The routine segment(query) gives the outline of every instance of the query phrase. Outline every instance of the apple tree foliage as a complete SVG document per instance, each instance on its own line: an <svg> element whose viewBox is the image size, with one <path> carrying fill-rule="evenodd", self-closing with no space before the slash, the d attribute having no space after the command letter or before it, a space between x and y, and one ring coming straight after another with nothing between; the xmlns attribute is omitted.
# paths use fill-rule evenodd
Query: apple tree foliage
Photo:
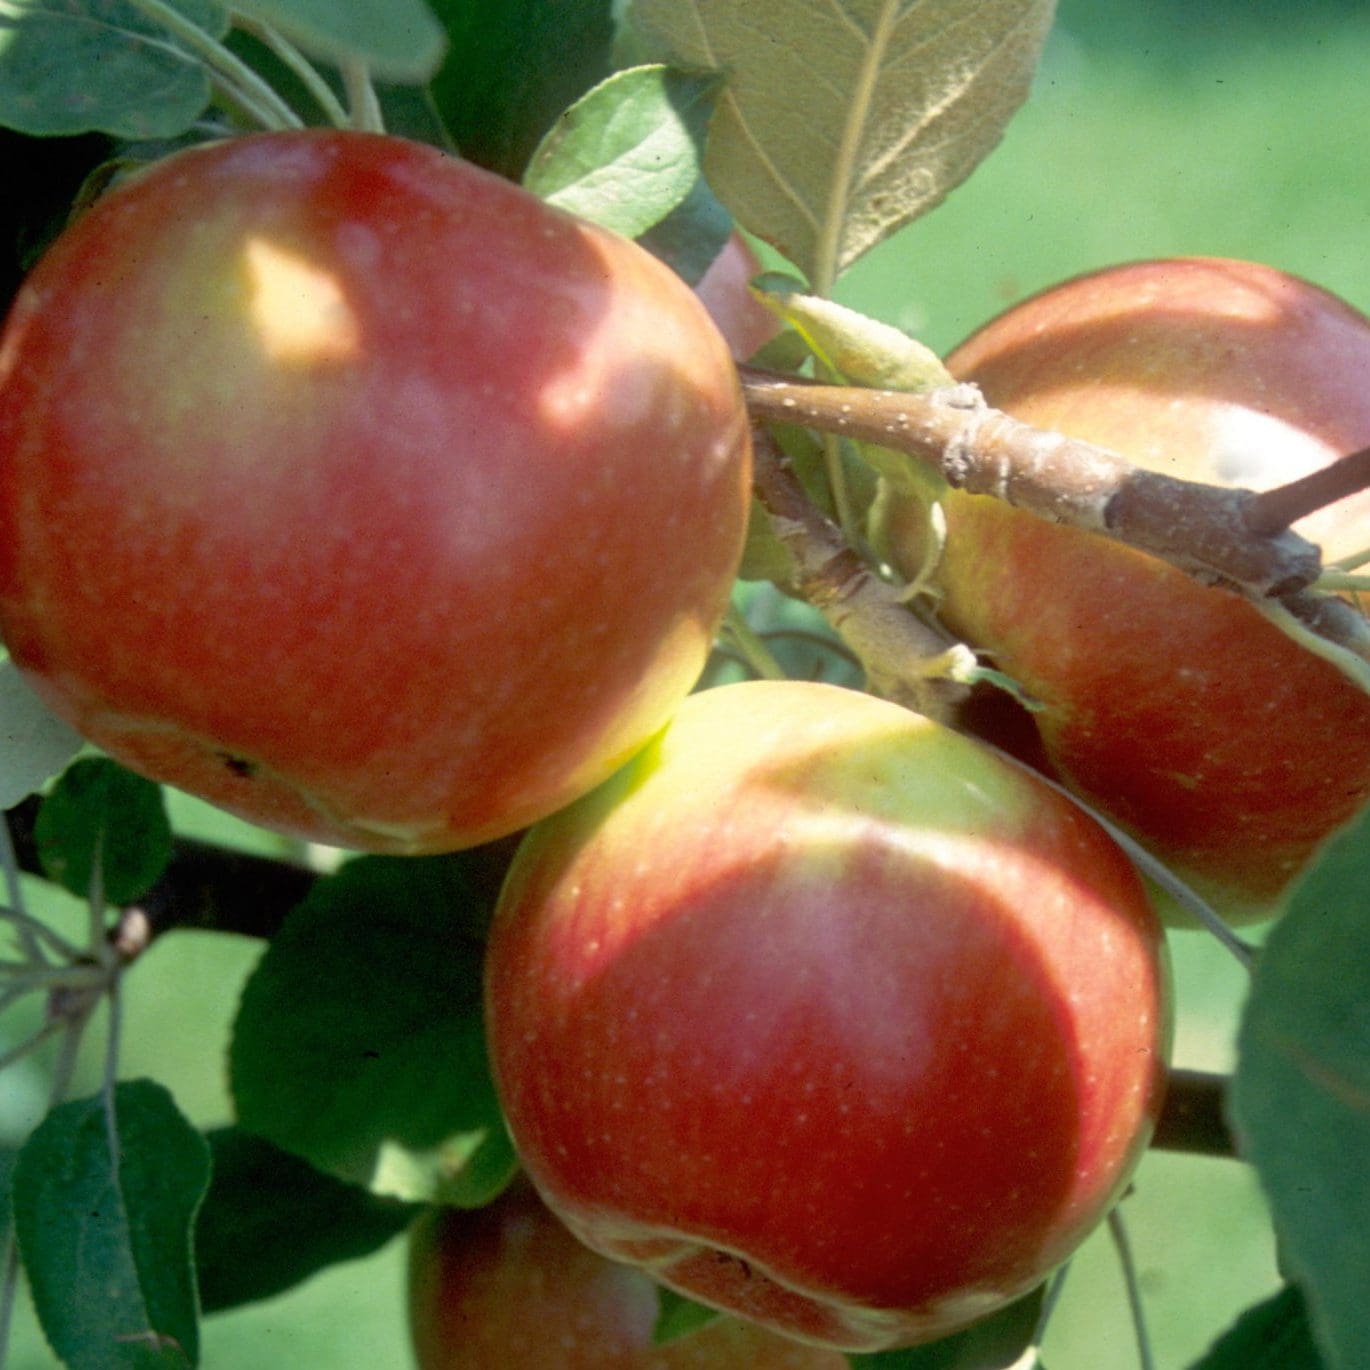
<svg viewBox="0 0 1370 1370"><path fill-rule="evenodd" d="M315 1271L394 1241L427 1205L483 1206L506 1186L517 1165L490 1076L481 1017L481 950L509 844L436 857L265 860L174 835L158 787L80 749L82 740L40 706L9 661L0 662L0 800L9 810L0 958L0 1015L35 993L48 1002L34 1038L0 1038L0 1066L55 1043L50 1113L0 1168L5 1204L0 1309L30 1296L54 1353L71 1367L197 1365L200 1318L288 1289ZM817 366L826 377L919 389L935 367L913 341L825 306L836 282L859 257L942 200L994 146L1027 93L1053 15L1050 0L839 0L634 0L485 0L256 0L5 0L0 5L0 286L6 301L67 219L121 175L176 148L246 129L339 123L386 129L458 152L580 216L647 243L693 284L738 225L789 264L767 294L789 327L762 359L778 370ZM1252 963L1252 982L1225 1107L1239 1160L1254 1167L1269 1200L1287 1288L1222 1330L1196 1369L1370 1366L1370 1253L1370 814L1340 833L1294 889ZM227 1059L236 1119L202 1135L156 1081L122 1078L118 1052L121 995L148 944L181 926L219 927L268 939L241 1002ZM1055 1292L1040 1291L980 1325L932 1346L851 1358L861 1365L951 1370L1029 1365ZM891 454L784 427L777 434L814 501L851 531ZM726 625L723 652L796 672L823 619L796 604L768 654L743 617ZM77 944L29 913L21 871L61 886L89 905L87 935ZM87 1098L68 1097L77 1042L103 1020L108 1048L103 1089ZM820 649L825 670L848 686L880 675L856 638ZM765 577L784 556L759 518L743 572ZM664 1296L661 1337L685 1334L706 1314Z"/></svg>

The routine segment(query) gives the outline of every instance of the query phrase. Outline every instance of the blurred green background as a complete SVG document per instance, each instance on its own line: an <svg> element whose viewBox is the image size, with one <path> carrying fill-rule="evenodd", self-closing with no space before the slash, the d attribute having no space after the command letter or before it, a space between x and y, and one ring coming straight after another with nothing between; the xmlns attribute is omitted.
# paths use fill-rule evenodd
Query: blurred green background
<svg viewBox="0 0 1370 1370"><path fill-rule="evenodd" d="M1080 271L1136 257L1201 252L1258 259L1307 276L1370 311L1370 82L1370 9L1358 0L1304 0L1298 7L1267 0L1065 0L1033 98L995 154L942 207L860 262L840 288L841 299L946 348L1016 298ZM1274 1288L1276 1279L1268 1221L1252 1177L1235 1163L1156 1154L1146 1160L1125 1206L1160 1370L1188 1365L1245 1305ZM206 1322L202 1362L210 1370L403 1370L409 1363L402 1309L403 1253L398 1242L377 1256L329 1271L286 1296ZM151 1075L167 1084L195 1122L212 1126L228 1117L222 1063L237 991L261 949L249 941L181 932L158 943L127 987L124 1076ZM1134 1370L1138 1363L1115 1259L1106 1236L1096 1236L1075 1261L1046 1346L1052 1370ZM1224 1069L1229 1063L1242 975L1216 944L1193 932L1173 939L1180 1011L1176 1061L1187 1066ZM44 1091L41 1061L0 1074L0 1144L15 1142L38 1118ZM14 1370L50 1370L53 1364L21 1296L10 1363ZM223 821L186 802L177 808L185 824L224 836ZM93 1087L99 1066L93 1050L78 1088ZM233 827L234 836L270 850L271 839ZM11 1013L4 1028L17 1036L33 1021Z"/></svg>

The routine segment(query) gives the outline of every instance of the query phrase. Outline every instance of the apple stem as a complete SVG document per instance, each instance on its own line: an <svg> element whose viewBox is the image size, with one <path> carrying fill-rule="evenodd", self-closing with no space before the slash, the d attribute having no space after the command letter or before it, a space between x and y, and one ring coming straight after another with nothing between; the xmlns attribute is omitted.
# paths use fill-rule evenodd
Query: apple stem
<svg viewBox="0 0 1370 1370"><path fill-rule="evenodd" d="M1363 448L1301 478L1255 495L1247 502L1244 516L1248 527L1259 535L1275 535L1290 527L1295 521L1349 496L1370 488L1370 448Z"/></svg>

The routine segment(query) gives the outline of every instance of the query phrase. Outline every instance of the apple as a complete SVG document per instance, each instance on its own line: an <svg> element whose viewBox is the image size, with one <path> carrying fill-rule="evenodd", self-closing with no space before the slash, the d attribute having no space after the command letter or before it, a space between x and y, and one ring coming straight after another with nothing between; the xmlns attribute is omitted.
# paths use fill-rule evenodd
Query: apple
<svg viewBox="0 0 1370 1370"><path fill-rule="evenodd" d="M245 136L183 153L149 168L97 204L64 233L22 287L0 342L0 631L13 657L53 710L118 759L266 826L333 844L402 854L470 846L522 827L602 781L665 721L702 671L740 556L749 504L749 433L733 362L705 308L670 270L631 242L554 210L518 187L429 147L382 135L319 130Z"/></svg>
<svg viewBox="0 0 1370 1370"><path fill-rule="evenodd" d="M658 738L604 785L533 829L515 857L495 915L487 954L486 1005L493 1073L522 1164L546 1202L582 1241L692 1298L816 1344L868 1352L949 1335L1032 1289L1072 1252L1117 1200L1152 1132L1168 1049L1169 989L1160 928L1133 867L1092 818L1025 768L945 726L860 692L812 682L747 682L694 694Z"/></svg>
<svg viewBox="0 0 1370 1370"><path fill-rule="evenodd" d="M640 1271L604 1258L577 1241L525 1182L518 1182L492 1204L479 1210L435 1209L419 1220L411 1234L409 1252L409 1308L412 1339L419 1370L490 1370L494 1367L537 1367L541 1370L846 1370L846 1359L834 1351L801 1345L761 1328L724 1317L667 1345L653 1345L652 1334L658 1311L657 1287Z"/></svg>
<svg viewBox="0 0 1370 1370"><path fill-rule="evenodd" d="M763 269L754 251L740 233L733 232L696 286L695 291L728 343L735 358L745 362L781 331L780 320L751 293L750 283Z"/></svg>
<svg viewBox="0 0 1370 1370"><path fill-rule="evenodd" d="M1267 918L1323 841L1370 799L1370 698L1332 665L1302 649L1237 594L1205 586L1157 559L1097 535L1058 526L983 496L954 491L946 498L947 537L938 576L943 620L1021 684L1042 707L1033 715L1047 762L1073 789L1136 836L1235 923ZM972 336L948 357L951 372L980 386L989 402L1024 421L1112 448L1142 467L1216 485L1269 489L1370 443L1370 320L1314 285L1265 266L1226 260L1182 259L1134 263L1075 279L1019 304ZM1370 493L1328 507L1295 526L1332 560L1370 545ZM893 542L916 565L917 520L894 519Z"/></svg>

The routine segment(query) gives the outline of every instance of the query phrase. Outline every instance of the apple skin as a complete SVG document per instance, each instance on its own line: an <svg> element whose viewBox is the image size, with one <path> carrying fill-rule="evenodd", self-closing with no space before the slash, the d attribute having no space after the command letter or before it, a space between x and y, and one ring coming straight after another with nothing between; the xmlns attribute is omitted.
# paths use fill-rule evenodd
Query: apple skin
<svg viewBox="0 0 1370 1370"><path fill-rule="evenodd" d="M663 723L700 674L740 556L749 502L749 434L733 363L706 310L671 271L634 244L556 211L512 184L426 146L378 135L320 130L243 137L181 154L140 173L67 229L22 287L0 342L0 634L50 707L118 759L266 826L325 842L376 851L423 852L473 845L522 827L600 782Z"/></svg>
<svg viewBox="0 0 1370 1370"><path fill-rule="evenodd" d="M409 1307L411 1332L418 1370L489 1370L538 1366L538 1370L846 1370L846 1359L837 1352L799 1344L761 1328L724 1318L667 1345L655 1346L651 1337L658 1310L657 1289L641 1271L604 1258L577 1241L525 1182L518 1182L492 1204L479 1210L435 1210L421 1218L411 1233L409 1252Z"/></svg>
<svg viewBox="0 0 1370 1370"><path fill-rule="evenodd" d="M695 286L695 293L704 304L738 361L746 361L781 331L780 320L751 293L750 283L763 269L754 251L740 233L734 231L729 237L711 265Z"/></svg>
<svg viewBox="0 0 1370 1370"><path fill-rule="evenodd" d="M585 1243L696 1299L813 1343L862 1352L931 1340L956 1331L1030 1290L1069 1255L1117 1200L1153 1130L1170 1036L1169 983L1160 928L1133 868L1093 820L1023 767L935 722L858 692L810 682L745 682L691 696L664 732L604 786L531 830L514 861L492 926L485 1003L495 1078L521 1161L546 1202Z"/></svg>
<svg viewBox="0 0 1370 1370"><path fill-rule="evenodd" d="M1326 839L1370 798L1370 699L1334 667L1299 647L1237 595L1205 587L1153 557L1096 535L1049 523L984 496L952 491L946 499L947 541L939 573L942 618L960 637L985 650L1043 706L1034 715L1046 763L1077 792L1132 833L1236 924L1278 913L1282 893ZM1212 484L1264 489L1296 478L1370 442L1370 320L1319 288L1269 267L1215 258L1135 263L1075 279L1015 306L964 342L947 360L955 376L979 384L989 402L1026 422L1110 447L1142 467ZM1370 544L1370 493L1333 504L1295 526L1332 560ZM916 565L917 519L900 529L897 516L883 534Z"/></svg>

